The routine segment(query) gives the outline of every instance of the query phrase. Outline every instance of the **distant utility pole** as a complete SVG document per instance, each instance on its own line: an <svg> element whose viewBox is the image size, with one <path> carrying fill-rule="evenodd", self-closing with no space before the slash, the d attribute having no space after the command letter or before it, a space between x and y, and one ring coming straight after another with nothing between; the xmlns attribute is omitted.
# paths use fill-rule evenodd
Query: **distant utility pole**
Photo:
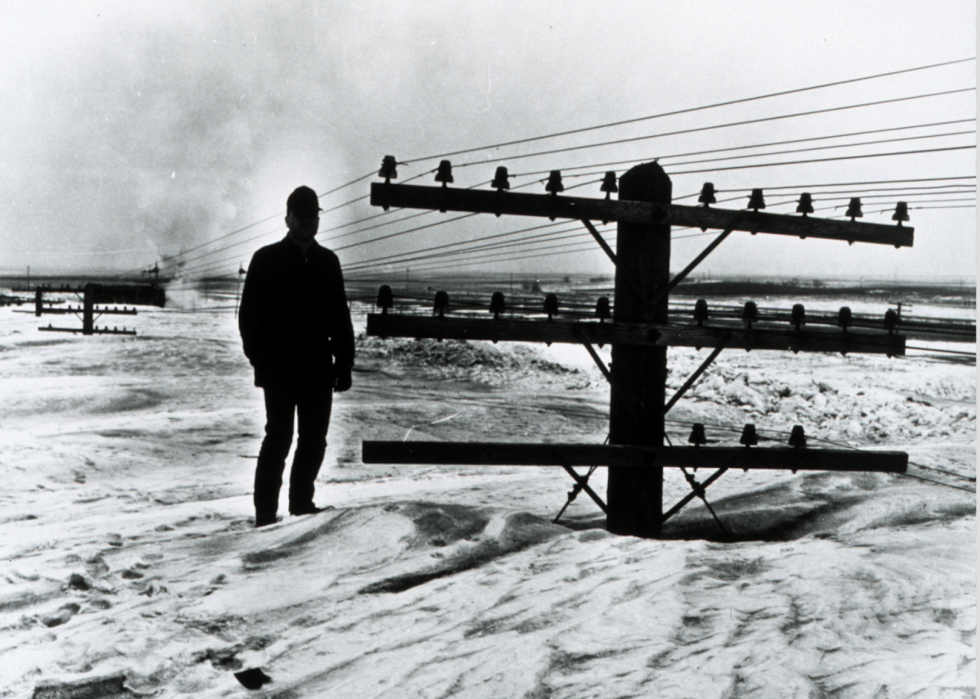
<svg viewBox="0 0 980 699"><path fill-rule="evenodd" d="M117 335L136 335L136 330L130 330L95 326L95 320L101 315L137 315L136 308L96 307L96 296L121 295L132 294L132 300L136 303L145 303L146 299L138 298L139 290L132 287L107 287L89 282L83 288L67 290L82 294L82 307L68 306L64 307L43 306L43 293L52 289L39 287L35 292L35 315L52 314L64 315L69 314L80 316L82 323L81 329L50 326L39 328L41 331L79 333L86 335L112 334Z"/></svg>

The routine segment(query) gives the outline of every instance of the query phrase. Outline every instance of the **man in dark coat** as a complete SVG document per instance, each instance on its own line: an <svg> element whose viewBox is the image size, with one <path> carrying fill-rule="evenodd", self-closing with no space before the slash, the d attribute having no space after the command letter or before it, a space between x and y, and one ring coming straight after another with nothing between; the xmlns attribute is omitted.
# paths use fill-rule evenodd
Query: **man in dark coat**
<svg viewBox="0 0 980 699"><path fill-rule="evenodd" d="M319 245L314 239L318 230L320 208L315 190L300 186L288 198L285 222L289 231L283 240L256 251L249 266L239 309L239 325L244 351L255 371L255 385L264 389L266 413L265 436L260 449L255 476L254 499L257 527L275 523L285 463L292 442L294 413L297 418L297 443L290 475L289 512L294 515L312 514L320 511L313 503L314 484L324 457L333 393L350 389L354 352L354 337L339 260L333 252Z"/></svg>

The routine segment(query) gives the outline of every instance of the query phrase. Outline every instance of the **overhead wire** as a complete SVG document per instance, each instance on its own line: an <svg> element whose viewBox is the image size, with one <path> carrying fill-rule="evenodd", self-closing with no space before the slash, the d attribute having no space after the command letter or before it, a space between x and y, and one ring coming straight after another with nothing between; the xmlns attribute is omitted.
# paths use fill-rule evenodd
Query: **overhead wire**
<svg viewBox="0 0 980 699"><path fill-rule="evenodd" d="M975 179L975 176L957 176L959 177L941 178L919 178L908 180L883 180L854 183L855 184L873 184L877 182L886 183L931 181L944 181L959 179ZM813 188L829 186L841 186L832 184L815 184L813 185L799 185L767 188L773 190L795 188ZM392 234L379 238L382 240L418 230L423 227L418 228ZM357 243L344 247L357 247ZM435 213L427 211L422 213L424 214ZM946 187L955 185L940 185ZM867 196L867 190L862 191ZM442 223L452 222L451 221L442 221ZM728 190L716 190L720 192ZM410 216L413 218L419 214ZM573 185L571 188L580 185ZM845 186L849 183L844 183Z"/></svg>
<svg viewBox="0 0 980 699"><path fill-rule="evenodd" d="M475 264L483 264L490 260L494 260L500 262L541 256L541 254L528 254L524 252L518 254L513 251L497 253L484 250L471 259L462 259L468 255L464 253L451 261L424 262L411 265L412 269L418 271L432 271L448 267L469 266ZM588 246L583 249L573 249L575 244L563 243L556 245L544 245L537 241L533 241L533 248L536 253L542 253L547 250L547 254L555 254L554 250L562 250L569 253L592 252L595 248L595 244L588 233L578 234L576 235L589 239L584 243ZM517 240L518 245L523 244Z"/></svg>
<svg viewBox="0 0 980 699"><path fill-rule="evenodd" d="M840 134L836 134L778 141L760 144L709 149L676 154L662 154L650 155L646 157L576 166L562 168L563 173L577 170L622 165L631 165L657 159L663 160L669 158L683 157L752 149L844 138L861 135L866 135L965 123L975 123L975 118L969 118L921 124L867 130ZM517 176L547 174L550 170L543 170L513 174ZM921 137L908 137L908 139L934 137L932 136L923 136ZM975 129L961 133L976 133ZM838 147L855 144L842 144Z"/></svg>
<svg viewBox="0 0 980 699"><path fill-rule="evenodd" d="M186 250L182 250L178 255L183 255L197 250L243 232L255 226L285 215L285 210L281 212L252 223ZM324 197L351 186L369 178L374 175L374 170L364 175L358 177L330 190L318 194L319 197ZM134 270L130 274L140 272L146 265Z"/></svg>
<svg viewBox="0 0 980 699"><path fill-rule="evenodd" d="M423 215L432 212L422 212L418 214L409 215L411 216L405 217L406 218L413 218L417 216ZM247 241L242 241L242 243L251 241L252 240L254 240L259 237L264 237L264 235L269 235L267 234L263 234L263 236L257 236L252 238ZM865 157L877 157L878 154L870 154L872 155L864 156ZM423 173L420 175L418 175L410 179L415 179L427 173ZM346 234L343 235L347 236L345 235L350 235L358 232L359 231L353 231L353 232ZM383 225L390 225L388 224L381 224L378 226L374 226L376 227L380 227ZM760 156L766 155L767 154L754 154ZM366 197L362 197L357 200L351 200L353 201L357 201ZM231 246L237 245L241 243L236 243ZM845 146L846 146L851 144L842 144ZM382 237L381 240L386 239L385 237ZM712 170L718 169L716 168L712 168ZM581 185L573 185L576 186L583 186ZM807 162L813 162L811 161L804 161ZM937 179L935 178L928 178L931 179ZM378 216L382 215L383 214L379 214ZM965 133L969 133L967 132L962 132ZM334 208L338 208L340 207L336 207ZM826 160L828 159L823 159ZM731 169L733 168L728 168ZM427 171L430 172L432 171ZM347 202L350 203L352 202ZM345 205L340 205L343 206ZM327 229L330 230L332 229Z"/></svg>
<svg viewBox="0 0 980 699"><path fill-rule="evenodd" d="M976 86L916 95L799 112L744 120L691 128L633 137L547 150L538 152L488 158L468 163L463 163L453 166L460 168L491 163L516 160L585 150L672 136L683 135L739 126L743 126L849 110L897 103L976 91Z"/></svg>
<svg viewBox="0 0 980 699"><path fill-rule="evenodd" d="M560 225L556 223L532 227L489 236L485 236L465 241L460 241L418 250L359 261L348 267L358 271L377 264L400 265L428 260L427 251L441 251L439 255L433 255L433 258L468 255L474 251L527 244L532 246L538 241L551 238L559 232L563 233L573 229L563 229L554 233L535 236L516 241L495 245L483 244L486 240L503 238L525 232ZM672 238L678 240L690 237L698 237L706 235L716 235L718 232L707 232L693 235L683 235L673 234ZM841 205L818 207L817 211L831 211L839 209L846 205L847 198L843 198ZM794 204L795 200L780 202L770 202L770 208ZM906 197L910 205L919 202L915 194ZM588 238L589 234L583 230L581 233L567 238ZM864 197L868 200L877 196L887 197L892 195L872 195ZM446 248L458 248L448 252ZM921 208L917 206L909 206L913 209ZM686 230L678 227L677 231Z"/></svg>
<svg viewBox="0 0 980 699"><path fill-rule="evenodd" d="M400 264L418 259L428 259L427 255L418 256L419 254L454 247L469 245L465 252L485 247L490 247L494 245L483 245L484 241L517 235L523 233L567 224L566 220L556 223L544 224L498 234L483 236L465 241L459 241L408 252L374 258L370 260L364 260L353 263L347 267L356 269L374 264L395 262ZM517 241L510 241L498 244L497 247L509 247L522 244L533 239L547 238L563 231L537 235ZM449 253L441 253L432 257L439 257L447 254L451 255L457 253L451 252ZM573 185L566 189L572 189L578 185Z"/></svg>
<svg viewBox="0 0 980 699"><path fill-rule="evenodd" d="M893 71L809 86L710 104L692 108L688 108L581 128L563 131L541 136L513 140L479 147L453 151L411 159L407 163L451 157L457 155L498 149L505 147L600 130L662 118L751 102L794 94L861 82L964 63L976 60L976 57L966 58Z"/></svg>
<svg viewBox="0 0 980 699"><path fill-rule="evenodd" d="M389 239L394 236L401 235L430 227L429 225L390 234L352 245L342 247L337 249L344 249L358 245L371 243ZM898 101L902 101L910 99L919 99L924 97L940 95L941 94L950 94L956 92L960 92L976 88L969 88L962 90L947 91L942 93L931 93L928 95L920 95L912 97L897 98ZM263 236L257 236L245 241L241 241L237 243L234 243L221 250L216 250L205 254L204 256L209 255L214 255L219 254L231 247L249 242ZM867 105L884 103L894 101L892 100L878 101L880 102L866 103L863 105L850 105L843 107L836 107L830 109L833 110L856 108L858 106L867 106ZM362 200L367 197L361 197L356 199L340 204L330 210L335 210ZM371 176L372 172L359 178L330 192L336 191L344 187L367 178ZM221 239L224 239L253 226L249 226L221 237ZM855 157L881 157L885 155L893 155L891 154L870 154L865 156L852 156ZM795 115L779 115L775 117L767 117L766 120L770 120L776 118L788 118ZM186 264L201 258L183 259L186 270ZM201 245L194 249L197 249L218 241L217 239ZM849 147L857 144L840 144L842 145L832 147ZM820 160L802 161L805 162L820 162L832 159L822 159ZM353 231L344 234L344 236L356 234L359 231ZM776 163L774 164L768 164L764 166L771 166L783 164L789 164L787 163ZM716 125L711 127L703 127L706 128L719 128L724 125ZM753 155L761 157L766 155L765 153L758 153ZM895 127L896 129L915 128L917 127ZM448 223L453 220L442 221L438 223ZM747 166L741 166L744 167L758 167L763 165ZM801 142L808 139L796 139L796 141ZM741 167L737 168L721 168L724 169L741 169ZM413 214L411 217L422 215L423 214ZM939 137L939 135L934 135L932 136L925 136L928 137ZM827 136L825 137L818 137L821 138L830 138L834 136ZM963 146L963 148L976 147L974 146ZM903 154L909 154L910 150L902 153ZM916 151L919 152L936 152L934 151ZM604 144L592 144L595 146L599 146ZM520 157L525 157L529 154L526 154ZM422 176L417 174L416 178ZM893 139L896 140L905 140L903 139ZM677 173L681 175L686 173ZM390 224L381 224L385 226ZM435 226L440 224L431 224ZM803 114L805 113L799 113L796 115ZM826 110L818 110L822 112ZM955 122L959 120L951 120ZM791 163L795 165L799 163ZM713 170L718 168L712 168Z"/></svg>
<svg viewBox="0 0 980 699"><path fill-rule="evenodd" d="M679 171L670 174L678 175L750 169L791 165L807 165L816 163L833 162L895 156L924 154L964 150L976 150L976 144L971 145L928 149L844 156L793 161L783 161L772 163L751 164L727 167L715 167L711 168Z"/></svg>
<svg viewBox="0 0 980 699"><path fill-rule="evenodd" d="M415 262L425 257L419 257L419 253L431 250L436 250L453 247L471 246L493 238L498 238L512 236L522 232L559 224L546 224L546 226L532 227L489 236L484 236L465 241L458 241L443 245L433 246L430 248L392 255L385 256L368 260L361 260L352 264L349 268L359 270L369 266L373 263L386 262L392 264L401 264L409 262ZM910 204L914 204L920 201L915 198L916 193L907 193L906 198ZM880 195L868 194L866 189L864 195L866 199L889 197L893 195ZM796 203L788 200L784 202L770 202L770 209L782 205ZM688 237L700 237L700 235L709 235L711 233L690 235L677 235L675 232L674 239L682 239ZM817 210L832 210L845 205L842 201L841 205L834 207L823 207ZM926 208L927 207L913 206L909 208L915 209ZM459 252L469 252L464 249ZM583 232L582 237L587 237ZM499 257L494 257L500 262ZM514 244L508 244L504 246L509 246ZM411 259L404 259L413 256ZM579 252L579 250L574 250L574 252ZM933 200L936 201L945 201L943 200ZM968 201L960 199L959 201ZM357 245L347 246L354 247ZM411 229L409 232L416 229ZM683 230L679 228L678 231Z"/></svg>
<svg viewBox="0 0 980 699"><path fill-rule="evenodd" d="M707 105L654 115L604 124L526 139L521 139L494 146L498 147L523 143L607 128L679 114L694 112L719 107L754 101L785 95L793 94L846 84L859 82L968 62L976 59L974 57L932 64L894 71L799 88ZM374 172L370 172L364 175L320 195L325 196L355 184L372 176ZM482 150L488 147L482 147L424 158L418 158L404 162L409 163L468 152L474 152ZM902 101L958 92L964 90L940 92L901 98L896 101ZM203 244L196 249L216 242L236 234L241 231L233 231L216 239ZM364 198L362 197L336 206L329 210L334 210L351 204ZM833 110L855 108L861 105L850 105L845 107L837 107ZM262 222L270 220L274 216L246 226L243 230ZM796 115L782 115L774 118L789 118ZM603 144L593 144L588 147L596 147ZM863 105L879 104L884 102L876 102ZM706 128L719 128L720 125ZM520 157L528 157L527 153Z"/></svg>
<svg viewBox="0 0 980 699"><path fill-rule="evenodd" d="M690 161L675 162L669 163L670 167L677 167L695 164L702 164L714 162L723 162L750 158L769 157L773 156L825 150L862 147L863 146L938 138L976 134L975 130L963 131L888 139L881 139L851 143L818 146L760 153L753 153ZM669 158L682 156L661 156L660 160L665 160Z"/></svg>
<svg viewBox="0 0 980 699"><path fill-rule="evenodd" d="M440 245L431 246L427 248L417 249L410 252L393 254L374 258L364 261L359 261L347 266L348 269L354 266L361 266L365 265L391 262L407 256L442 250L452 247L457 247L478 242L517 235L521 233L564 225L566 221L538 225L509 232L483 236L475 239L461 241L457 241Z"/></svg>
<svg viewBox="0 0 980 699"><path fill-rule="evenodd" d="M219 254L235 247L266 238L285 229L285 226L279 226L275 229L252 237L229 244L222 248L206 252L194 257L178 259L189 252L198 250L221 240L278 217L285 215L285 211L222 236L171 256L171 265L183 267L182 272L186 274L188 264L212 255ZM327 191L317 196L326 196L364 180L374 175L374 171L345 184ZM326 213L340 209L366 199L368 196L362 196L322 211ZM422 176L427 173L423 173L409 179L409 181Z"/></svg>
<svg viewBox="0 0 980 699"><path fill-rule="evenodd" d="M345 203L331 209L332 210L346 206L357 201L362 200L367 197L362 197ZM251 238L246 241L240 241L239 243L235 243L227 247L232 247L236 245L243 244L245 242L249 242L263 236L258 236ZM420 213L411 215L405 218L413 218L417 216L423 215L431 212L422 212ZM402 233L397 233L390 236L386 236L376 239L378 240L382 240L386 239L395 235L399 235ZM856 144L842 144L832 147L848 147L852 145L858 145ZM752 156L744 156L749 157L757 156L762 157L768 154L764 153L760 153L756 154L752 154ZM878 157L883 154L871 154L862 157ZM345 234L343 236L352 235L359 231L353 231ZM216 254L222 251L214 251L210 253L205 253L205 255ZM420 175L418 175L410 179L414 179L428 173L423 173ZM388 224L380 224L374 227L380 227L384 225L390 225ZM364 179L371 175L367 175L358 179ZM938 137L938 135L933 135L931 136L925 136L928 137ZM809 140L807 139L796 139L798 141ZM895 140L906 140L904 139L892 139ZM383 214L379 214L374 217L380 216ZM207 244L202 245L197 247L202 247ZM713 171L718 168L712 168ZM785 163L776 163L779 164L787 164ZM970 133L968 132L961 132L964 133ZM813 162L811 161L804 161L807 162ZM366 241L369 242L375 242L373 241ZM900 128L906 128L905 126ZM907 128L913 128L912 126ZM826 138L825 136L820 138ZM920 138L919 136L914 138ZM677 174L683 174L682 172ZM580 184L575 186L581 186ZM417 228L412 230L418 230ZM406 232L412 232L411 230ZM828 159L822 159L825 160L830 160ZM734 169L732 168L726 168L729 169ZM344 226L349 225L348 223ZM227 237L226 235L222 238ZM707 160L703 162L708 162ZM793 164L798 164L797 162ZM267 233L263 235L268 235Z"/></svg>
<svg viewBox="0 0 980 699"><path fill-rule="evenodd" d="M417 271L429 271L454 266L465 260L476 262L499 258L494 253L505 250L518 256L524 255L524 251L540 249L543 244L572 239L590 238L587 232L573 231L568 228L535 236L531 239L522 239L514 241L492 243L460 251L450 251L434 254L426 257L382 263L386 268L411 266ZM379 263L372 263L364 266L353 268L350 273L355 274L362 271L376 269ZM550 249L560 249L570 244L565 242L562 246L550 245ZM521 254L517 254L518 247L522 249ZM451 259L439 259L451 257Z"/></svg>
<svg viewBox="0 0 980 699"><path fill-rule="evenodd" d="M407 231L398 232L387 235L377 239L378 240L386 240L408 232L412 232L418 229L411 229ZM337 249L346 249L355 247L359 244L355 243L341 248L334 248ZM360 261L354 264L362 265L368 261ZM458 219L450 219L451 220L446 221L446 224ZM576 186L582 186L580 185L572 185L574 186L567 188L570 189ZM365 242L374 242L374 238L370 241ZM582 184L588 184L587 182Z"/></svg>

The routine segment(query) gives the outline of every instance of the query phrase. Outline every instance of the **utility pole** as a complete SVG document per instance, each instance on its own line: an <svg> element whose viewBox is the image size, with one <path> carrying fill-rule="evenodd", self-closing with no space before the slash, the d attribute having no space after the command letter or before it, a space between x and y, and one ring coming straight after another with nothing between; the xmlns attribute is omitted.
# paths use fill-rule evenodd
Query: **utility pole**
<svg viewBox="0 0 980 699"><path fill-rule="evenodd" d="M582 223L616 267L612 323L609 319L609 298L599 298L596 308L597 321L556 321L557 298L550 293L543 304L548 320L460 317L455 319L380 313L367 315L368 336L582 344L611 385L609 445L448 442L363 441L363 463L403 463L561 466L576 482L569 501L582 489L607 515L607 529L618 534L658 538L664 522L697 496L707 504L704 489L730 469L823 470L903 473L909 457L903 452L854 452L836 449L807 449L803 426L795 425L787 447L759 447L754 425L745 425L739 447L707 446L703 425L696 425L687 441L693 446L665 445L665 416L725 348L905 355L905 337L889 325L876 331L850 330L851 309L842 307L836 328L805 328L803 304L795 305L790 321L760 318L755 302L746 303L741 319L711 317L704 299L695 306L692 323L668 322L668 294L734 231L905 247L912 247L914 230L898 220L898 226L856 222L860 199L851 200L857 212L851 221L814 218L810 194L802 193L796 216L766 213L762 190L753 190L746 210L716 209L713 184L705 183L698 206L672 204L672 181L655 161L634 167L618 180L611 171L602 184L606 199L561 196L561 172L552 172L545 194L508 192L506 169L501 167L489 190L447 188L444 174L441 187L392 184L394 157L386 156L380 175L386 181L371 186L371 204L387 210L392 207L571 219ZM721 229L722 233L671 279L669 274L671 225ZM667 347L714 348L671 399L666 401ZM719 469L702 483L683 470L693 491L665 513L662 502L664 468L710 467ZM596 466L608 466L607 504L587 483ZM617 249L613 251L591 221L617 222ZM612 366L608 368L592 344L611 345ZM378 305L384 309L394 304L389 294L384 304L380 293ZM590 467L589 475L574 471L575 466ZM619 191L619 200L610 200L610 193Z"/></svg>
<svg viewBox="0 0 980 699"><path fill-rule="evenodd" d="M90 283L85 285L83 295L83 329L82 333L85 335L92 335L94 332L94 297L95 285Z"/></svg>
<svg viewBox="0 0 980 699"><path fill-rule="evenodd" d="M120 335L136 335L136 330L130 330L95 326L95 320L102 315L137 315L136 308L99 307L95 304L106 302L112 297L130 298L134 303L163 305L162 294L157 304L140 293L140 287L117 286L107 286L88 282L82 287L73 289L67 288L63 290L82 294L82 305L61 307L45 306L43 302L43 294L55 290L38 287L35 291L35 306L34 315L52 314L61 315L72 314L80 317L82 321L81 329L49 326L38 329L42 331L80 333L87 335L113 334Z"/></svg>
<svg viewBox="0 0 980 699"><path fill-rule="evenodd" d="M612 357L609 444L663 447L665 393L667 374L667 346L642 347L614 344L611 351ZM666 295L654 305L649 303L669 282L670 226L619 221L617 237L617 258L613 320L617 323L667 323L668 300ZM607 527L610 532L655 537L660 535L662 514L663 466L654 464L644 468L609 467L607 486L608 518ZM671 202L672 182L657 162L635 166L620 178L619 201Z"/></svg>

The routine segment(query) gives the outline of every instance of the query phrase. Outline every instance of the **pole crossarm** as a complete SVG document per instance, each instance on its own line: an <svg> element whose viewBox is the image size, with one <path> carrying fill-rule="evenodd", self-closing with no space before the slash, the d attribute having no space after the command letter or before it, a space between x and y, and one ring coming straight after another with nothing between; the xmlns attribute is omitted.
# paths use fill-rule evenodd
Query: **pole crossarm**
<svg viewBox="0 0 980 699"><path fill-rule="evenodd" d="M717 467L768 470L906 473L909 454L896 451L875 451L774 447L643 447L626 445L499 443L489 442L362 441L362 463L509 466L554 466L673 467Z"/></svg>
<svg viewBox="0 0 980 699"><path fill-rule="evenodd" d="M64 307L60 307L44 306L41 313L47 315L57 314L59 315L84 313L84 307L74 307L70 306ZM97 307L93 309L93 313L100 315L137 315L138 311L134 308L130 309L126 308L122 309L113 309ZM28 312L34 313L32 310Z"/></svg>
<svg viewBox="0 0 980 699"><path fill-rule="evenodd" d="M442 318L387 313L367 315L367 336L491 341L538 342L581 344L585 342L603 345L705 347L716 347L731 333L724 347L731 349L878 354L901 356L905 354L905 336L900 334L844 332L834 328L812 327L802 330L764 328L757 324L750 329L742 328L666 324L578 322L504 319Z"/></svg>
<svg viewBox="0 0 980 699"><path fill-rule="evenodd" d="M909 247L913 245L914 227L828 219L753 211L720 209L707 207L625 200L612 200L500 191L491 191L383 183L372 183L370 203L375 206L516 215L581 220L594 220L745 231L753 233L762 233Z"/></svg>
<svg viewBox="0 0 980 699"><path fill-rule="evenodd" d="M68 328L54 327L50 326L38 328L39 331L54 332L65 332L75 334L108 335L125 335L134 336L138 333L134 330L110 328L94 328L90 331L86 332L84 328Z"/></svg>

